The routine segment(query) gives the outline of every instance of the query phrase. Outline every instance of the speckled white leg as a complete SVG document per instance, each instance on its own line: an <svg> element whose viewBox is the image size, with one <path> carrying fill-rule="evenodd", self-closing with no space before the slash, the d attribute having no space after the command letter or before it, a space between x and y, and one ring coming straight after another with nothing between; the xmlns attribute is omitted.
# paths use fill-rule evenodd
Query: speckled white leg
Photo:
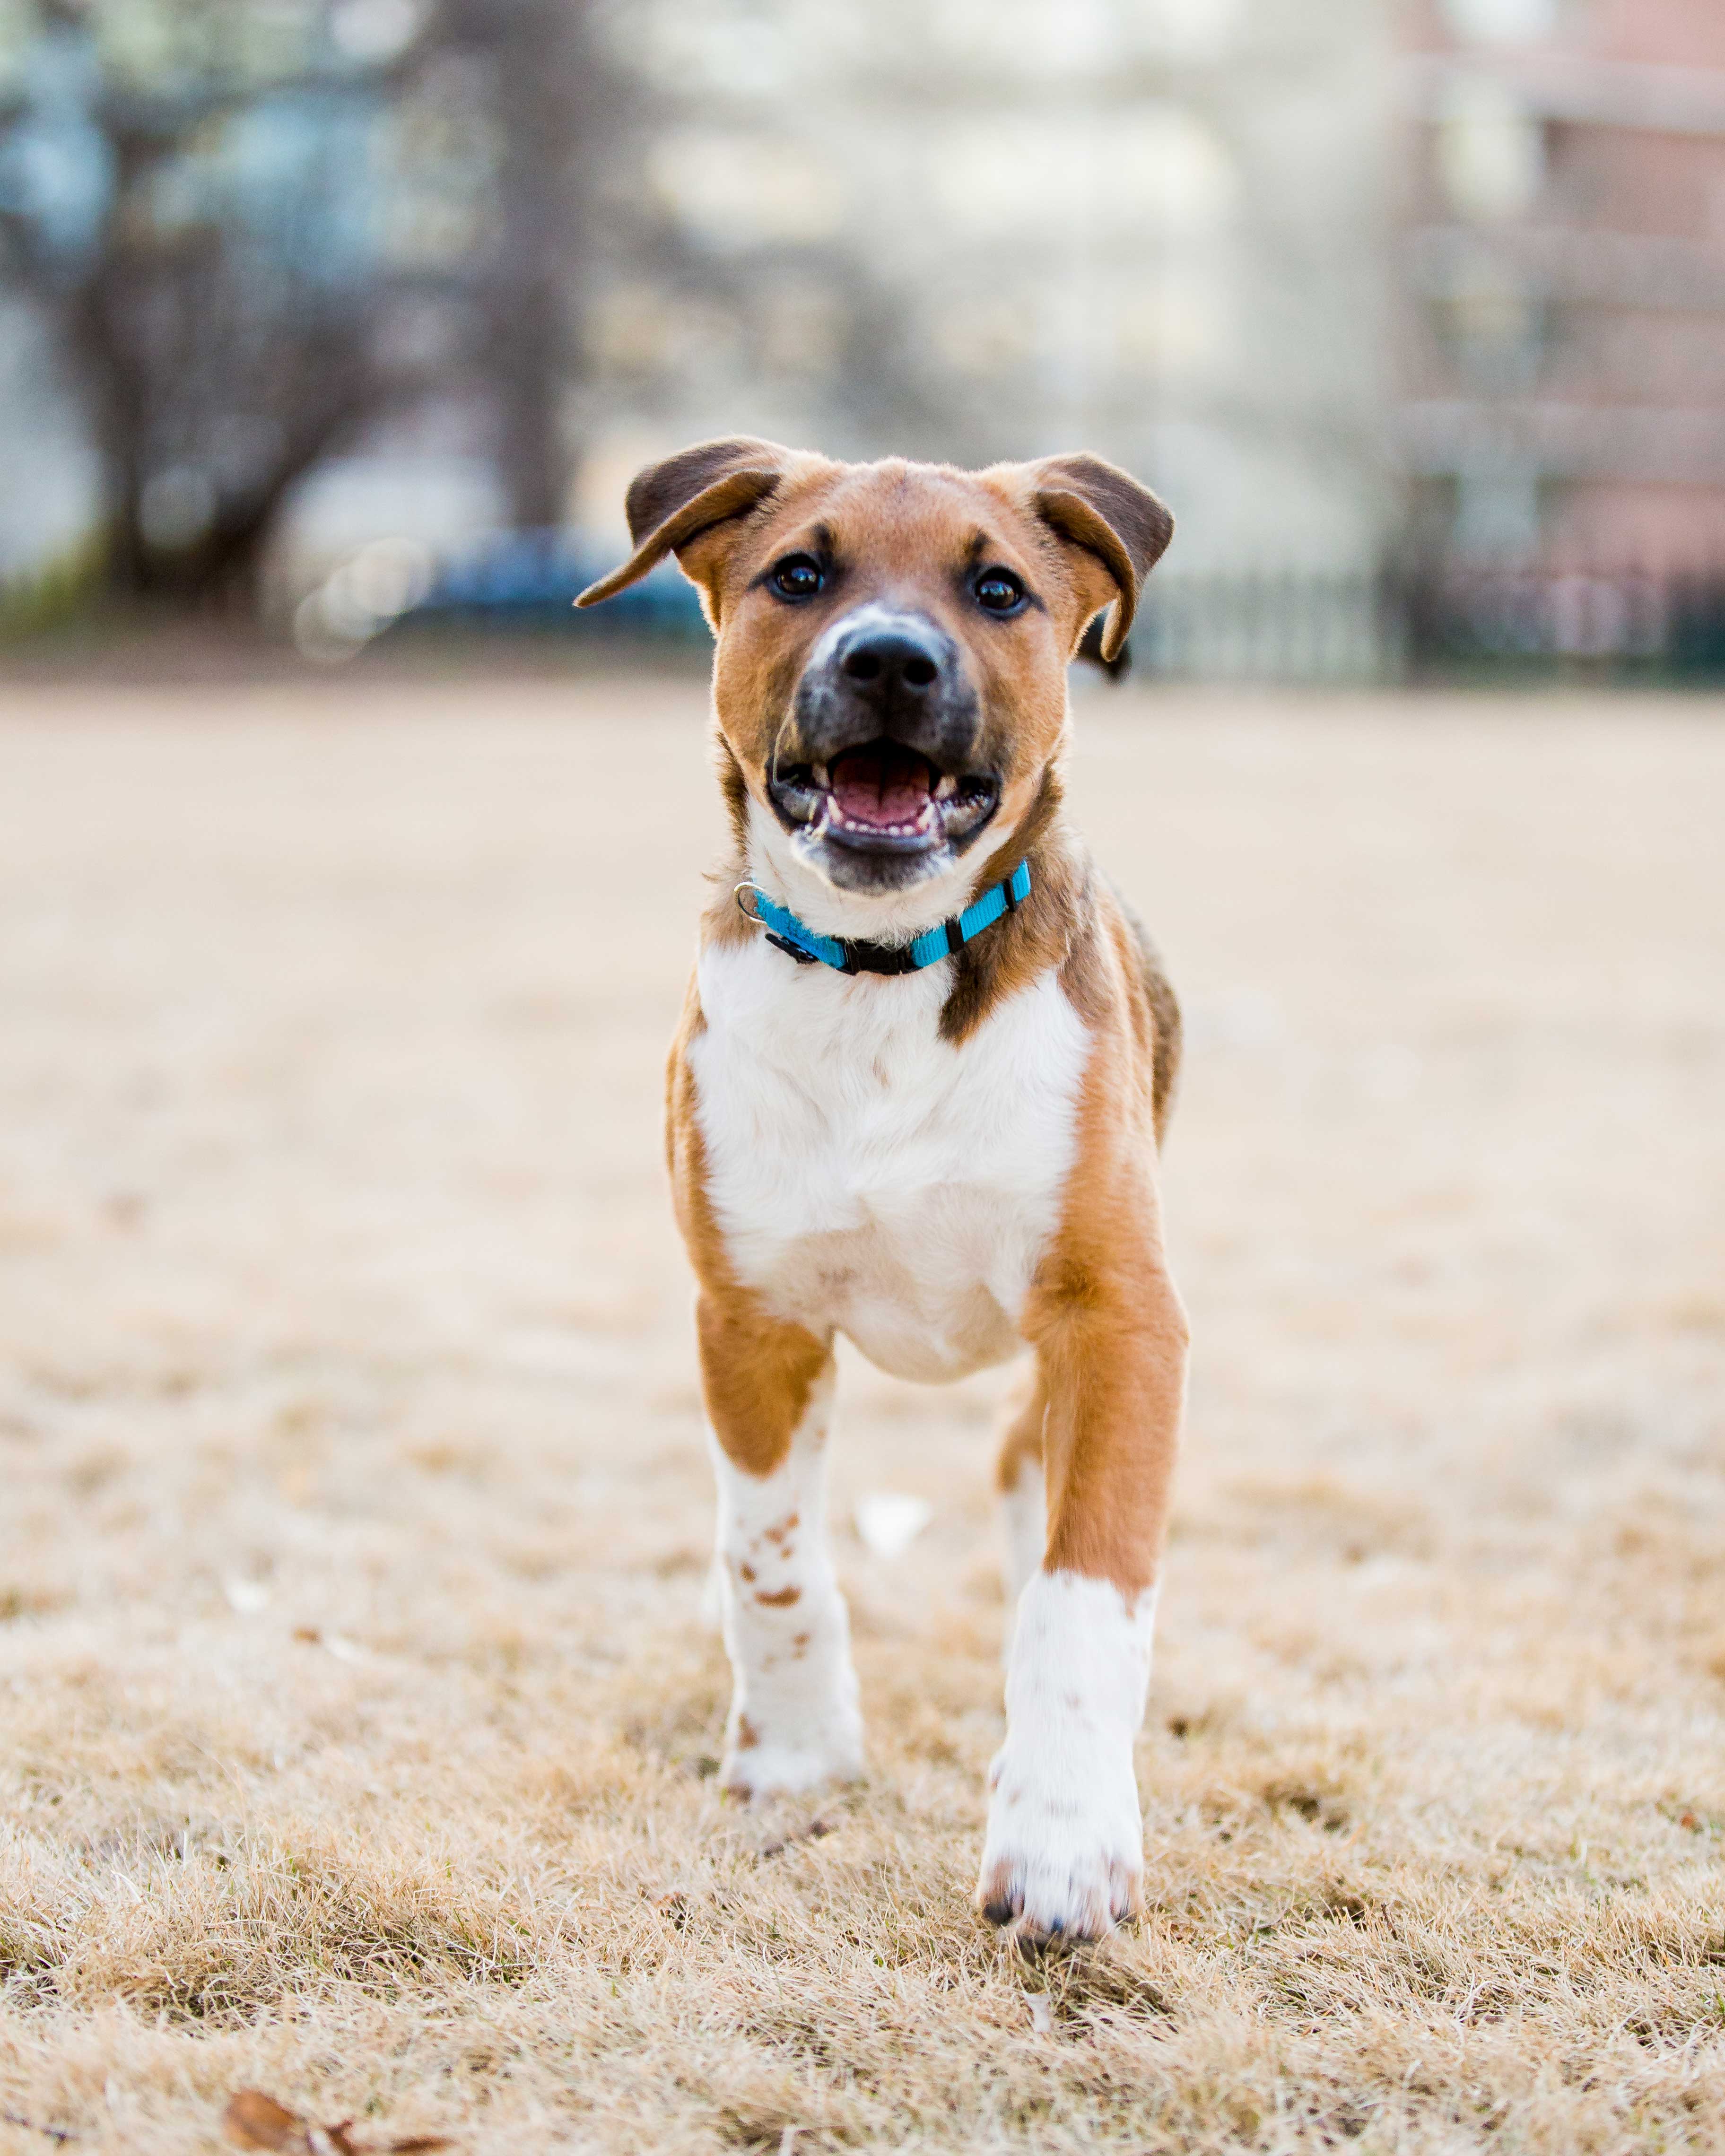
<svg viewBox="0 0 1725 2156"><path fill-rule="evenodd" d="M1020 1595L1006 1687L1008 1737L990 1771L992 1794L977 1898L989 1917L1042 1937L1098 1938L1140 1905L1143 1831L1132 1755L1146 1704L1156 1596L1152 1588L1131 1604L1111 1583L1066 1572L1041 1573L1030 1580Z"/></svg>
<svg viewBox="0 0 1725 2156"><path fill-rule="evenodd" d="M732 1463L715 1441L711 1445L718 1484L718 1553L725 1638L735 1681L721 1774L725 1789L747 1799L809 1788L824 1780L855 1779L863 1769L863 1739L856 1680L851 1661L847 1616L827 1544L824 1515L824 1445L834 1386L830 1363L814 1389L784 1462L765 1477L749 1475Z"/></svg>

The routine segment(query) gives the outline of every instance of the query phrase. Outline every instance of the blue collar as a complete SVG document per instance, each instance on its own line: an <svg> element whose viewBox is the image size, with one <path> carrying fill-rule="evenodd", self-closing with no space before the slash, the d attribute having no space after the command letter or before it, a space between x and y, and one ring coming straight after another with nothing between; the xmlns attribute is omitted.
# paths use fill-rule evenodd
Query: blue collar
<svg viewBox="0 0 1725 2156"><path fill-rule="evenodd" d="M802 964L819 963L844 973L903 974L922 970L957 952L983 929L1020 905L1029 895L1032 886L1027 861L1021 861L1009 878L984 892L966 911L937 925L904 947L819 935L752 882L737 886L737 902L744 916L767 930L767 940ZM743 893L752 893L754 911L744 904Z"/></svg>

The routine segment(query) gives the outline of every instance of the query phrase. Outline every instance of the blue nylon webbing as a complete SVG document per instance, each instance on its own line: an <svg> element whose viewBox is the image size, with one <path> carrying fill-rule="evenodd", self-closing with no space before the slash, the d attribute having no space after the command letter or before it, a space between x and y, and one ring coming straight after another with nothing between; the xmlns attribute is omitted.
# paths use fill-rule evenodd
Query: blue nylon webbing
<svg viewBox="0 0 1725 2156"><path fill-rule="evenodd" d="M1020 862L1009 878L991 888L952 921L942 922L912 941L909 949L914 969L922 970L950 954L949 929L955 927L962 946L1009 911L1009 900L1022 904L1031 887L1028 862ZM815 933L787 909L778 905L757 886L753 891L756 918L775 934L835 970L849 970L849 960L843 941Z"/></svg>
<svg viewBox="0 0 1725 2156"><path fill-rule="evenodd" d="M834 939L816 934L788 910L778 906L757 887L754 891L756 914L771 930L829 966L842 971L847 963L841 944Z"/></svg>

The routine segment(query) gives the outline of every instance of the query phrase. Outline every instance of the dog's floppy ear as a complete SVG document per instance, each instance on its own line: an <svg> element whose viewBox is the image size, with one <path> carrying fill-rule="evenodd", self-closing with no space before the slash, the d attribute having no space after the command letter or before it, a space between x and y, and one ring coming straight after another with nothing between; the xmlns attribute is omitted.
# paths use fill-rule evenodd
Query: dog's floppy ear
<svg viewBox="0 0 1725 2156"><path fill-rule="evenodd" d="M1099 560L1117 588L1097 655L1105 665L1113 662L1122 652L1137 608L1143 581L1169 542L1174 526L1172 514L1155 495L1119 468L1089 454L1049 457L1030 466L1034 509L1060 537Z"/></svg>
<svg viewBox="0 0 1725 2156"><path fill-rule="evenodd" d="M591 606L609 598L641 578L668 553L680 552L707 530L750 511L776 488L793 454L774 444L749 437L732 437L699 444L639 473L628 487L626 509L634 551L624 564L584 590L574 602L578 607Z"/></svg>

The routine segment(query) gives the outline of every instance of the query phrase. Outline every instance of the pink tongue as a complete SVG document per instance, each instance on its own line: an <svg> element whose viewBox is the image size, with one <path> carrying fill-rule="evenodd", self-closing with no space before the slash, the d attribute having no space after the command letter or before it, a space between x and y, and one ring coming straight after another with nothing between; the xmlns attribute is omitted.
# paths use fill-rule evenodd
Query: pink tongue
<svg viewBox="0 0 1725 2156"><path fill-rule="evenodd" d="M918 822L930 800L927 767L919 758L856 754L842 757L833 769L833 795L842 816L850 822L884 827Z"/></svg>

